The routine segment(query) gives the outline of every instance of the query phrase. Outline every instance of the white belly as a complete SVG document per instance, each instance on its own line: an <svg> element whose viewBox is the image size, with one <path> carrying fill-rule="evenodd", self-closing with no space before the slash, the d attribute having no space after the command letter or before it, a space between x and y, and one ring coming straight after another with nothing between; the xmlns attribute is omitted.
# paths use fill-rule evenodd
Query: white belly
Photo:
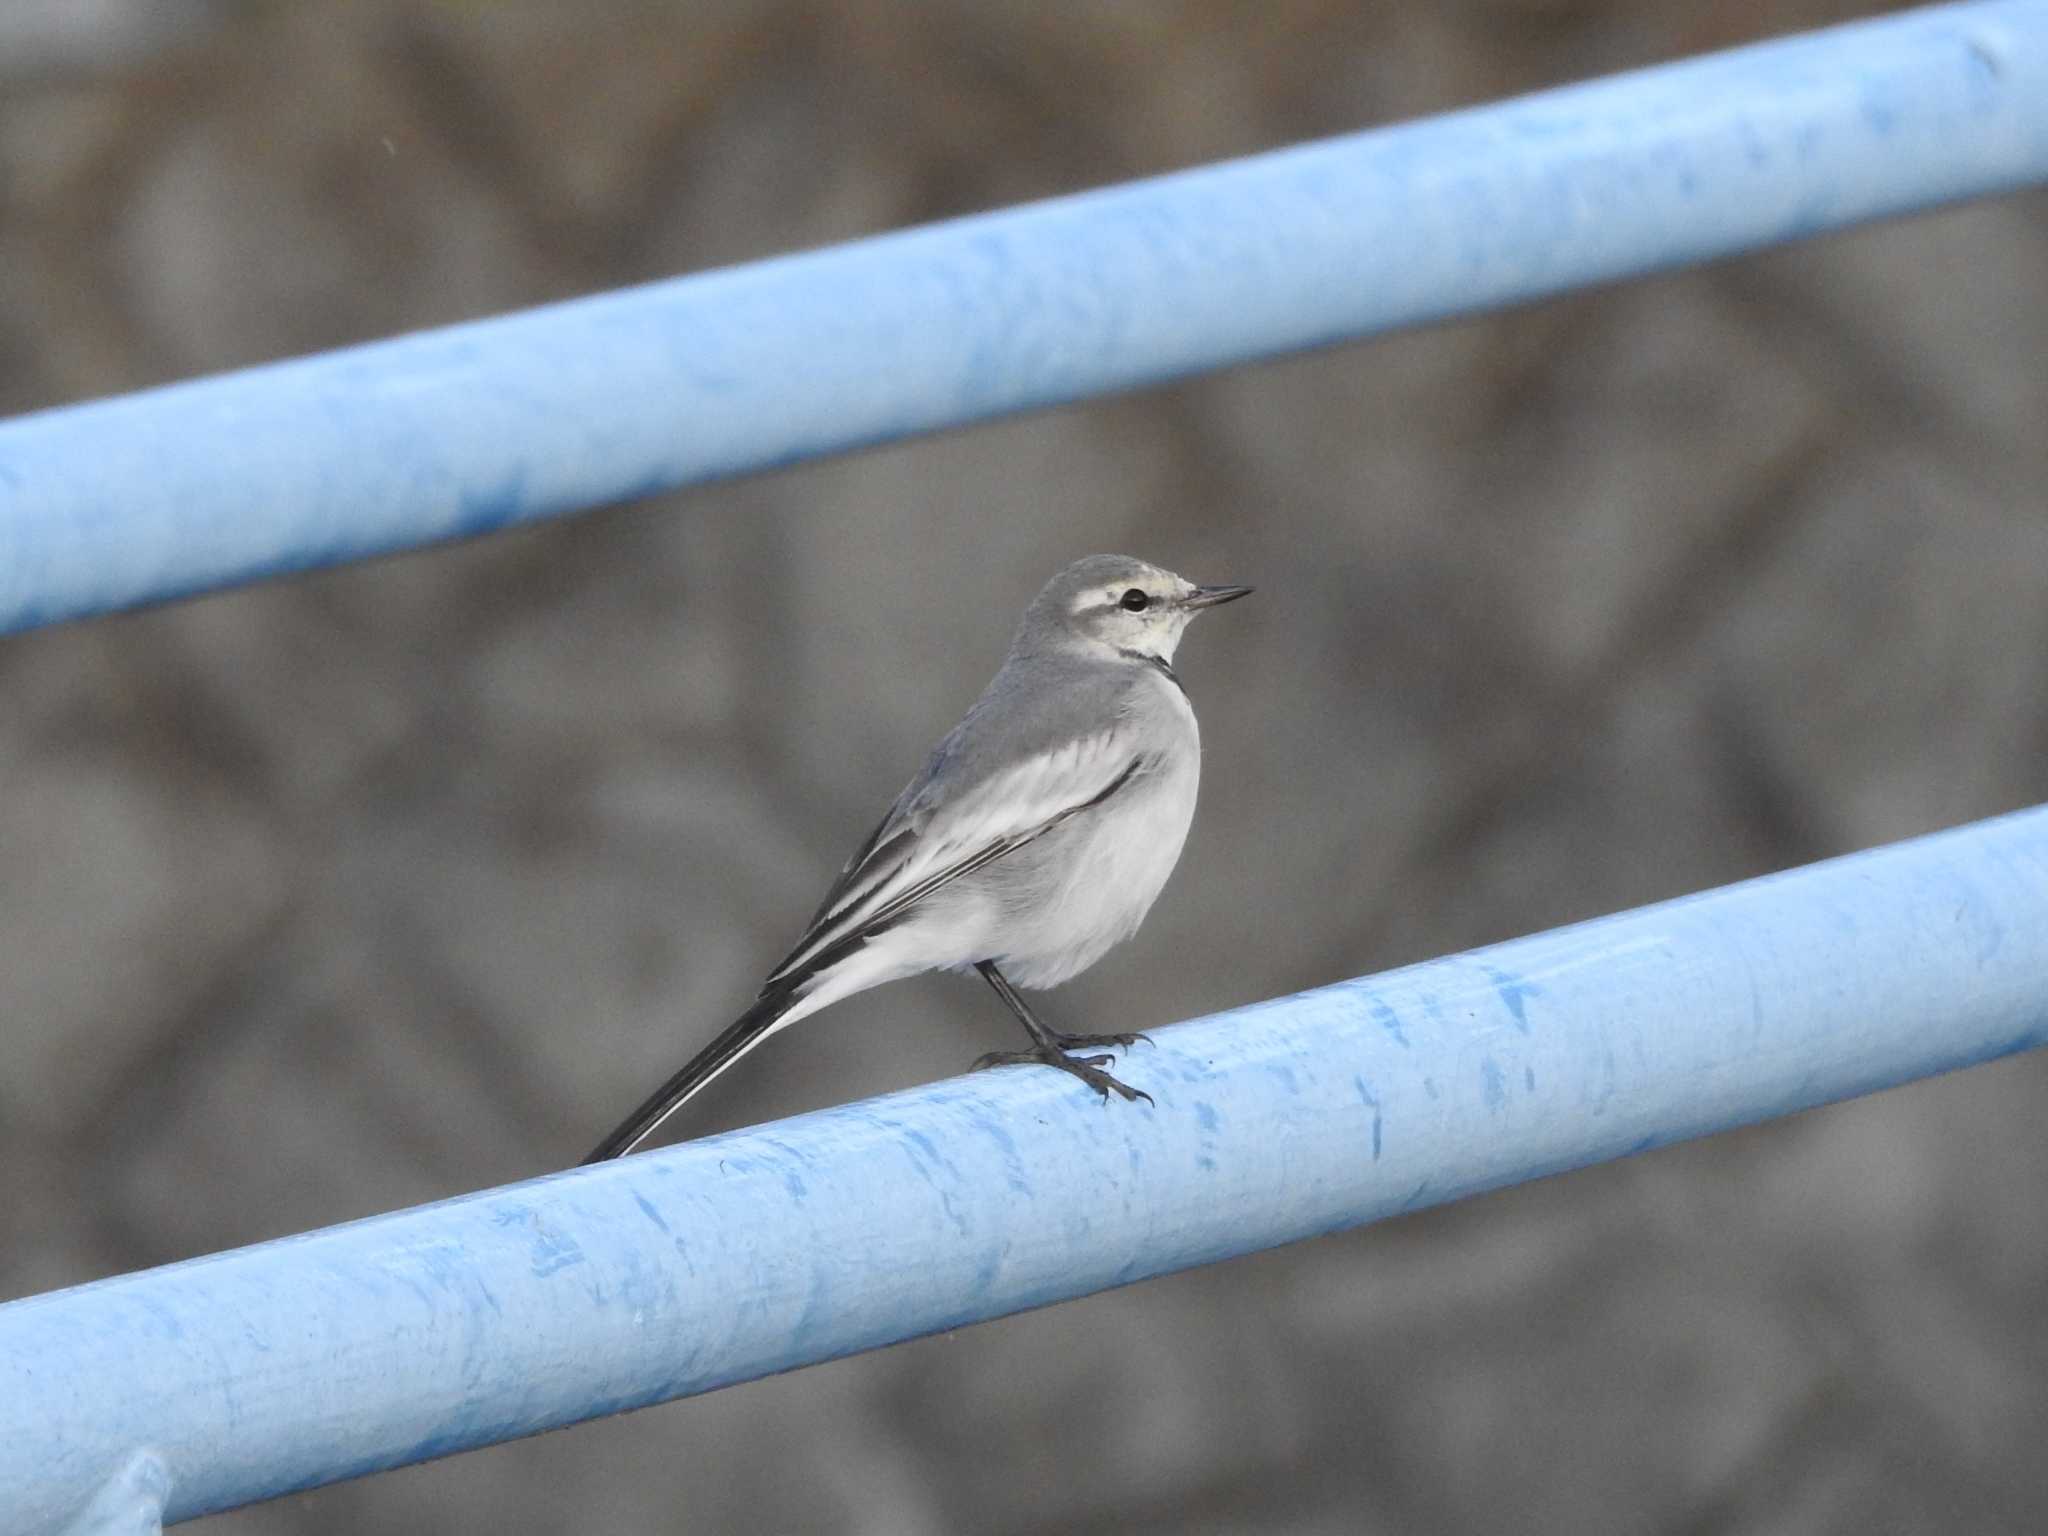
<svg viewBox="0 0 2048 1536"><path fill-rule="evenodd" d="M1078 817L1004 861L1000 871L992 867L990 889L1001 897L991 904L988 954L1018 986L1048 988L1080 972L1136 932L1178 862L1196 805L1199 777L1199 748L1191 712L1181 700L1188 740L1167 756L1170 763L1134 780L1098 810Z"/></svg>

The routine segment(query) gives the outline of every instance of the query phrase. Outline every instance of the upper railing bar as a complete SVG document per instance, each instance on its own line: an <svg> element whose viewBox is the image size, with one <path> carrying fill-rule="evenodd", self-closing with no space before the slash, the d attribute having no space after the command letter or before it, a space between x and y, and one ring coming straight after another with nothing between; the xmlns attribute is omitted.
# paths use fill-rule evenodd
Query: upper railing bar
<svg viewBox="0 0 2048 1536"><path fill-rule="evenodd" d="M2048 0L1988 0L1911 12L1119 186L0 423L0 633L430 543L1049 404L1061 403L1768 246L1882 217L2048 181Z"/></svg>

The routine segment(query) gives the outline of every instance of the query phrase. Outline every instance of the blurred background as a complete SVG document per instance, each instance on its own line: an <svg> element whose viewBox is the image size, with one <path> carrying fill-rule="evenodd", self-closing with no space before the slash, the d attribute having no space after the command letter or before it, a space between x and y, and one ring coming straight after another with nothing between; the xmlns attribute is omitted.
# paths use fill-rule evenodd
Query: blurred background
<svg viewBox="0 0 2048 1536"><path fill-rule="evenodd" d="M1994 202L1692 273L156 611L0 640L0 1296L20 1296L563 1167L749 999L846 853L995 667L1021 604L1068 558L1117 549L1261 595L1193 633L1180 666L1205 722L1205 800L1178 875L1139 938L1046 1003L1056 1021L1203 1013L2048 800L2048 199ZM2048 1060L2025 1059L824 1368L241 1512L211 1531L1737 1532L2036 1531L2048 1492ZM1796 0L1459 0L1437 5L1252 4L316 4L7 0L0 19L0 411L27 410L1253 151L1841 19L1855 8ZM978 981L936 976L861 997L778 1039L692 1108L692 1133L784 1115L958 1071L1014 1030Z"/></svg>

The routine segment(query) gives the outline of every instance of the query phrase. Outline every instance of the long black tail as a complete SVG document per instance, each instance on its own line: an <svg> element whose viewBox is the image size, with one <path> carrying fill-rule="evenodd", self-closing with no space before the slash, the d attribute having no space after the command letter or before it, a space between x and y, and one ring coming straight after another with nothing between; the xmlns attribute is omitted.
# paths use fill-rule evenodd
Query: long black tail
<svg viewBox="0 0 2048 1536"><path fill-rule="evenodd" d="M675 1111L766 1036L780 1017L800 999L789 989L779 988L766 994L653 1093L638 1109L611 1133L582 1162L586 1165L615 1158L631 1152Z"/></svg>

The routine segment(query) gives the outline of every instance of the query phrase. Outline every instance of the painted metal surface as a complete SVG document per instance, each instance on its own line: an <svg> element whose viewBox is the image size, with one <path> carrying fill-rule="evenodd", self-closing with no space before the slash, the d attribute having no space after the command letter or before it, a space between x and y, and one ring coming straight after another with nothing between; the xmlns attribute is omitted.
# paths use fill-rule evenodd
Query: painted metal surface
<svg viewBox="0 0 2048 1536"><path fill-rule="evenodd" d="M172 1520L697 1392L1307 1237L2048 1044L2048 806L1943 834L1160 1030L1122 1069L1157 1105L1100 1104L1085 1087L1043 1069L1005 1069L0 1307L0 1533L42 1532L63 1523L141 1447L162 1462Z"/></svg>
<svg viewBox="0 0 2048 1536"><path fill-rule="evenodd" d="M76 1517L63 1527L63 1536L161 1536L163 1502L169 1487L169 1474L161 1458L152 1451L138 1451L105 1482Z"/></svg>
<svg viewBox="0 0 2048 1536"><path fill-rule="evenodd" d="M1136 183L0 423L0 633L447 539L1015 411L1078 399L1767 246L1876 218L2048 181L2048 0L1993 0L1912 12Z"/></svg>

